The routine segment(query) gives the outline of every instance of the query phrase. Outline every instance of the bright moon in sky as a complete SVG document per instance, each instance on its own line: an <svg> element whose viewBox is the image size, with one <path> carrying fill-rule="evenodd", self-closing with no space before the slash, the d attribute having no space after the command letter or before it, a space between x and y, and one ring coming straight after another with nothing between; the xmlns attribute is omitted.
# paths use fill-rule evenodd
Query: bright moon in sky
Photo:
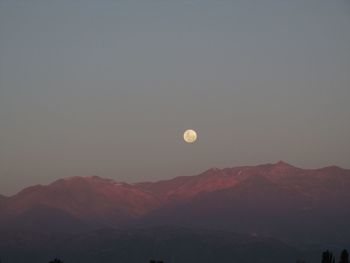
<svg viewBox="0 0 350 263"><path fill-rule="evenodd" d="M186 130L183 135L183 137L185 141L185 142L190 143L191 143L195 142L197 138L197 134L196 131L189 129L190 130Z"/></svg>

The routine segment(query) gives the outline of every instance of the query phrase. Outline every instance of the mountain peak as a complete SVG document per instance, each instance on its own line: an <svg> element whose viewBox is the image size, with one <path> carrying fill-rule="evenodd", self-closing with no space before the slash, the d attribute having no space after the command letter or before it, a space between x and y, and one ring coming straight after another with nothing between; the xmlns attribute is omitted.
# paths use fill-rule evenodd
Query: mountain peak
<svg viewBox="0 0 350 263"><path fill-rule="evenodd" d="M281 167L286 167L295 168L295 167L289 164L288 163L281 160L279 161L278 162L274 164L274 166Z"/></svg>
<svg viewBox="0 0 350 263"><path fill-rule="evenodd" d="M336 165L329 165L331 166L327 166L320 169L327 170L347 170L343 168Z"/></svg>

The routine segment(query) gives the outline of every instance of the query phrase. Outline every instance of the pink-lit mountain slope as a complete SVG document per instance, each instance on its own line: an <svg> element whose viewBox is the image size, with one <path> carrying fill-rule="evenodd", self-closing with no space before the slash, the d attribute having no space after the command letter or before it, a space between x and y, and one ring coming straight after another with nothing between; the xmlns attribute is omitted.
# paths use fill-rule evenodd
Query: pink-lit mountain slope
<svg viewBox="0 0 350 263"><path fill-rule="evenodd" d="M152 183L150 182L135 184L141 189L149 192L158 197L164 201L181 200L192 198L200 194L214 192L220 190L234 187L240 183L252 177L260 176L281 187L293 189L303 195L307 195L314 199L320 199L325 194L332 196L336 196L339 194L350 194L346 186L350 186L350 170L343 169L333 166L320 169L301 169L281 161L275 164L267 164L255 166L248 166L220 169L214 168L195 176L184 176Z"/></svg>
<svg viewBox="0 0 350 263"><path fill-rule="evenodd" d="M0 216L12 218L17 216L19 217L25 214L32 213L32 209L38 211L38 207L56 209L62 212L80 220L94 222L102 222L113 225L124 222L132 218L138 218L161 204L153 195L145 192L129 184L115 182L115 181L94 176L95 177L75 177L59 180L49 185L45 186L40 185L27 188L15 195L6 199L4 203Z"/></svg>

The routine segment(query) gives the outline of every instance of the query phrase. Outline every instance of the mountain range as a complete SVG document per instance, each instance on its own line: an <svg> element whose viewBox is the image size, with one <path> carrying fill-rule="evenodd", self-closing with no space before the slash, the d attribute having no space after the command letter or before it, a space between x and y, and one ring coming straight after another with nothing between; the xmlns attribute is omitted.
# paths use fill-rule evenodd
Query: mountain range
<svg viewBox="0 0 350 263"><path fill-rule="evenodd" d="M281 161L277 163L220 169L213 168L195 176L182 176L167 180L129 184L99 177L75 177L60 179L48 185L38 185L29 187L10 197L0 196L0 259L2 254L16 262L20 262L18 251L23 255L37 259L40 254L32 251L42 250L44 246L47 252L59 247L62 254L76 261L77 255L68 252L86 248L98 247L96 256L106 250L109 257L105 255L105 262L123 257L123 262L138 262L142 259L137 257L128 261L126 256L135 253L134 243L139 243L145 256L156 256L158 250L160 256L174 262L180 261L178 256L187 249L176 251L169 245L179 239L184 245L200 249L217 247L212 256L227 255L221 259L230 263L237 255L236 262L247 262L254 259L240 258L239 252L233 254L222 249L233 244L237 248L246 244L246 248L255 249L257 243L266 245L266 251L272 251L278 247L283 247L282 251L288 251L275 260L291 259L297 250L301 256L305 251L330 246L339 248L350 244L350 170L332 166L319 169L302 169ZM124 247L126 254L121 255L119 250L113 247L114 242ZM213 242L218 239L225 243L220 249ZM147 254L145 248L153 243L152 253ZM198 258L186 254L188 259L198 261ZM162 245L158 238L165 240ZM201 262L214 262L202 259ZM195 247L200 243L203 247Z"/></svg>

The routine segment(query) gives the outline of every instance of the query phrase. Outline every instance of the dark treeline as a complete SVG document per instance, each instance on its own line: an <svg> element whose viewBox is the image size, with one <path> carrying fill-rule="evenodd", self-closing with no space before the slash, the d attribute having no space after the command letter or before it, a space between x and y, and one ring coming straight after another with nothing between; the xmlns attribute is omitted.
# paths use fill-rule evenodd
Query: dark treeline
<svg viewBox="0 0 350 263"><path fill-rule="evenodd" d="M49 263L62 263L64 262L59 259L55 258L55 259L50 261Z"/></svg>
<svg viewBox="0 0 350 263"><path fill-rule="evenodd" d="M345 263L349 263L349 254L347 250L345 248L341 253L339 261L337 262L336 261L335 257L331 251L327 250L322 253L322 258L321 263ZM297 263L307 263L303 260L298 260Z"/></svg>
<svg viewBox="0 0 350 263"><path fill-rule="evenodd" d="M322 252L322 258L321 263L336 263L336 261L335 257L332 252L329 251L329 250ZM338 263L350 263L349 260L349 254L347 250L345 249L341 252L340 257ZM155 260L153 259L148 262L150 263L165 263L161 260ZM49 262L50 263L62 263L64 262L58 259L55 259ZM298 260L297 263L306 263L306 262L302 260ZM1 259L0 262L1 263Z"/></svg>
<svg viewBox="0 0 350 263"><path fill-rule="evenodd" d="M347 250L345 249L341 252L340 256L339 261L336 261L336 259L332 252L328 250L323 252L322 255L321 263L350 263L349 260L349 254ZM64 263L63 261L57 258L54 259L48 262L49 263ZM153 259L148 262L150 263L165 263L161 260L155 260ZM297 260L297 263L306 263L306 261L302 260ZM1 259L0 258L0 263L2 263Z"/></svg>
<svg viewBox="0 0 350 263"><path fill-rule="evenodd" d="M328 249L327 251L323 252L322 257L322 263L336 263L336 261L335 257L332 252L331 253ZM349 263L349 255L348 251L344 249L341 254L340 257L339 263Z"/></svg>

